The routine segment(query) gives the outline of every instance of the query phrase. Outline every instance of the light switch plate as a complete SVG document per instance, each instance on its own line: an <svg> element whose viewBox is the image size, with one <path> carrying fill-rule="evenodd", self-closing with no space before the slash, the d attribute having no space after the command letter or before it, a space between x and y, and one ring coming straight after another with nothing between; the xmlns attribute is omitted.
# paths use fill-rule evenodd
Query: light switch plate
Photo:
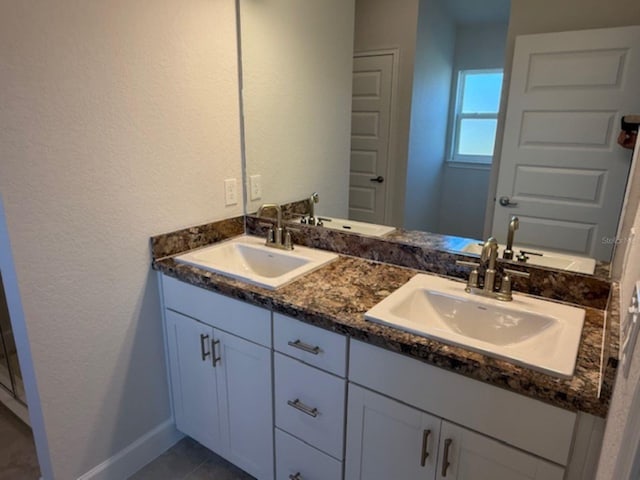
<svg viewBox="0 0 640 480"><path fill-rule="evenodd" d="M234 178L224 180L225 204L227 206L234 205L238 203L237 187L237 180Z"/></svg>
<svg viewBox="0 0 640 480"><path fill-rule="evenodd" d="M251 175L249 178L250 200L259 200L262 196L261 175Z"/></svg>

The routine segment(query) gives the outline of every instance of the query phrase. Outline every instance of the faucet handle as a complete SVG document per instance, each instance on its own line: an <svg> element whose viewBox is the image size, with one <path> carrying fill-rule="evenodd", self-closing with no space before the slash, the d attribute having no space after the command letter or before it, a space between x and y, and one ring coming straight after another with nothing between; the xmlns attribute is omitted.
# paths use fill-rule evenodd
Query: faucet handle
<svg viewBox="0 0 640 480"><path fill-rule="evenodd" d="M283 242L285 250L293 250L294 247L293 244L290 231L286 230L284 236L284 242Z"/></svg>
<svg viewBox="0 0 640 480"><path fill-rule="evenodd" d="M502 278L500 289L497 293L496 298L502 301L512 301L512 284L511 277L515 277L530 278L530 273L505 268L503 271L504 274Z"/></svg>
<svg viewBox="0 0 640 480"><path fill-rule="evenodd" d="M478 288L479 284L479 276L478 267L480 267L480 263L470 261L456 260L456 265L467 267L471 267L473 271L471 271L467 282L467 286L465 290L468 292L473 288Z"/></svg>

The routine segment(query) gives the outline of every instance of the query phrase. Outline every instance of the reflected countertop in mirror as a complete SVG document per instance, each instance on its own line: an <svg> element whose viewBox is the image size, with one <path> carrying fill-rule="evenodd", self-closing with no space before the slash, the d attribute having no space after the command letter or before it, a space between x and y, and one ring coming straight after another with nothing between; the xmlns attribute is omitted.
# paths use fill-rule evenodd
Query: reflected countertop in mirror
<svg viewBox="0 0 640 480"><path fill-rule="evenodd" d="M282 213L285 226L293 230L298 236L297 240L304 244L309 237L312 242L320 241L319 245L311 243L307 245L331 249L337 248L340 253L362 256L363 252L359 250L360 246L382 250L393 250L394 245L398 246L398 251L413 247L425 252L433 252L437 258L438 253L451 254L453 258L465 259L471 261L479 261L479 250L470 247L480 247L483 242L477 239L397 228L383 235L369 235L337 229L329 229L322 225L310 225L304 220L309 212L308 199L282 204ZM610 278L610 263L597 261L592 275L579 270L555 268L547 263L538 264L532 263L530 259L535 257L535 249L527 246L528 261L508 260L500 258L500 262L505 262L521 270L534 270L543 276L545 272L561 272L565 271L570 274L574 273L584 276L593 276L600 279L606 280ZM248 217L255 219L255 224L259 225L270 218L258 217L250 213ZM376 253L368 252L365 256L376 259ZM348 245L352 245L355 250L350 252ZM413 265L399 262L399 264L410 267ZM335 247L334 243L338 243L341 247ZM388 258L395 258L393 254ZM351 242L345 240L351 238Z"/></svg>

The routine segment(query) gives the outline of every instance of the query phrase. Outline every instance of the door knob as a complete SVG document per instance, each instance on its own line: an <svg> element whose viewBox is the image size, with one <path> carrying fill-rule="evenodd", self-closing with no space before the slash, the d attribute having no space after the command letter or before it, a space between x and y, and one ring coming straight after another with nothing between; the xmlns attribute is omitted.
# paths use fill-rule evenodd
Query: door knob
<svg viewBox="0 0 640 480"><path fill-rule="evenodd" d="M383 183L384 179L384 177L380 176L376 176L378 177L372 178L369 180L372 182Z"/></svg>
<svg viewBox="0 0 640 480"><path fill-rule="evenodd" d="M501 206L508 207L516 206L519 204L516 202L512 202L510 198L507 196L503 196L499 198L499 203Z"/></svg>

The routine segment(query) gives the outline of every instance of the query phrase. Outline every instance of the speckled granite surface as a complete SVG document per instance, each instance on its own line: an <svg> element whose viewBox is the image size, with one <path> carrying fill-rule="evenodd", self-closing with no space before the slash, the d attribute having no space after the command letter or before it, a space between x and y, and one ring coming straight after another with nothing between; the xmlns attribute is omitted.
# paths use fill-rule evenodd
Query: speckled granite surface
<svg viewBox="0 0 640 480"><path fill-rule="evenodd" d="M611 398L613 391L618 366L620 335L620 292L619 283L613 282L610 297L604 317L604 321L606 322L604 336L605 334L601 368L602 379L600 396L603 398Z"/></svg>
<svg viewBox="0 0 640 480"><path fill-rule="evenodd" d="M455 265L456 260L477 261L477 257L449 252L450 246L460 241L460 237L448 237L420 232L422 240L417 244L389 242L387 237L379 238L341 232L333 230L304 225L296 224L291 230L294 243L367 259L467 280L469 273L469 268ZM513 278L513 290L575 304L601 309L606 307L611 285L609 281L589 275L535 267L499 260L498 264L504 264L513 270L527 271L530 275L529 279ZM247 216L246 225L248 233L266 237L266 231L263 219Z"/></svg>
<svg viewBox="0 0 640 480"><path fill-rule="evenodd" d="M276 291L270 291L200 269L175 262L172 257L154 260L154 268L168 275L192 284L294 317L302 321L352 337L429 363L566 409L582 411L600 416L606 416L614 379L608 372L613 363L608 357L603 363L607 368L601 373L601 358L605 325L604 311L586 307L586 316L575 375L569 380L562 380L477 353L366 321L363 313L405 283L418 272L412 269L374 262L365 259L341 256L338 260ZM605 355L612 355L612 350L608 349ZM609 336L608 341L615 340Z"/></svg>
<svg viewBox="0 0 640 480"><path fill-rule="evenodd" d="M205 224L151 237L150 241L152 258L157 259L193 249L239 235L243 234L245 229L245 216L240 216L211 223Z"/></svg>

